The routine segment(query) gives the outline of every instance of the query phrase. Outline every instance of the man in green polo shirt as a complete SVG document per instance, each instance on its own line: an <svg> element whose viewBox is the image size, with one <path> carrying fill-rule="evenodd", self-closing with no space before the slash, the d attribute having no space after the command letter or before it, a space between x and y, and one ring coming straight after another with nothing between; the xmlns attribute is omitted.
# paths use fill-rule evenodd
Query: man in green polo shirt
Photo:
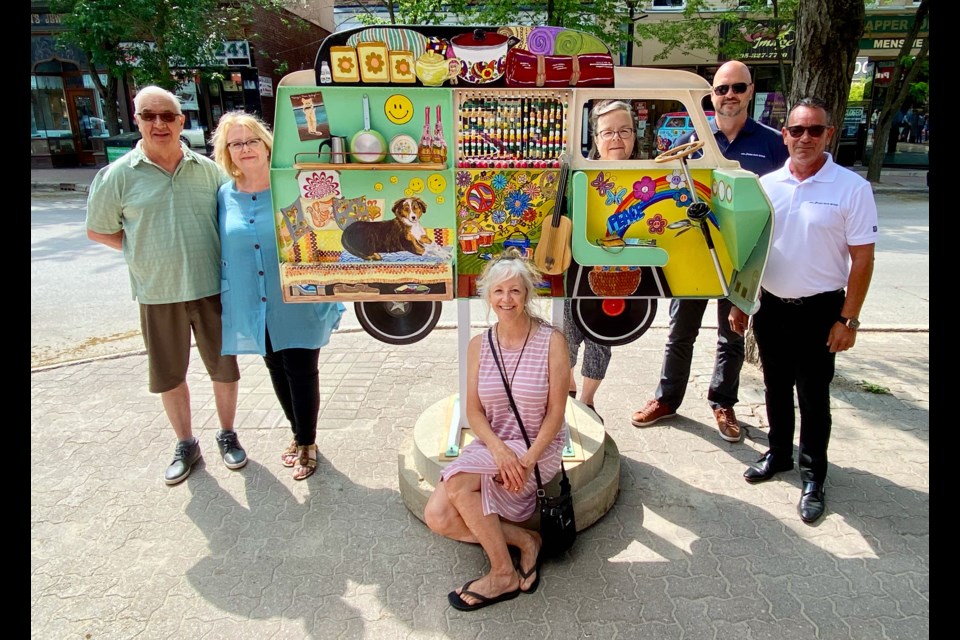
<svg viewBox="0 0 960 640"><path fill-rule="evenodd" d="M197 154L179 142L185 121L177 96L157 86L146 86L134 98L136 122L142 137L134 149L98 172L88 194L86 226L89 239L123 252L128 267L133 298L139 302L141 329L148 356L150 392L158 393L178 441L173 460L163 476L169 486L185 480L202 453L192 432L190 396L186 378L190 355L191 331L212 382L220 429L216 439L224 464L232 470L245 466L247 459L234 431L239 374L236 356L221 356L220 251L217 212L217 190L228 178L212 160Z"/></svg>

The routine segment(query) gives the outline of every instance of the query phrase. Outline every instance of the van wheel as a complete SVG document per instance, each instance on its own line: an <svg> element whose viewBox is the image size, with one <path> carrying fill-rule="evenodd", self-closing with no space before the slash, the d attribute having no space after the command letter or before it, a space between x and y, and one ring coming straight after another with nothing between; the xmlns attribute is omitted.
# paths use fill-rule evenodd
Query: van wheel
<svg viewBox="0 0 960 640"><path fill-rule="evenodd" d="M437 301L402 301L386 302L355 302L355 313L360 324L367 333L384 343L396 345L405 345L417 342L427 336L436 325L440 317L442 305Z"/></svg>

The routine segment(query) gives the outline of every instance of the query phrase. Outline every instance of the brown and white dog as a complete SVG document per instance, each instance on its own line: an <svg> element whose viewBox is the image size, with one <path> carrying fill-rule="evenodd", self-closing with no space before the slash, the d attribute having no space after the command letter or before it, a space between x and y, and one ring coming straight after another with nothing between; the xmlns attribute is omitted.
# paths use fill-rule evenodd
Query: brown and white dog
<svg viewBox="0 0 960 640"><path fill-rule="evenodd" d="M432 243L420 221L426 210L426 205L423 200L417 197L408 197L395 202L392 208L394 219L379 221L355 221L344 228L341 240L344 249L350 253L365 260L382 260L381 253L405 251L419 255L423 255L425 251L424 245Z"/></svg>

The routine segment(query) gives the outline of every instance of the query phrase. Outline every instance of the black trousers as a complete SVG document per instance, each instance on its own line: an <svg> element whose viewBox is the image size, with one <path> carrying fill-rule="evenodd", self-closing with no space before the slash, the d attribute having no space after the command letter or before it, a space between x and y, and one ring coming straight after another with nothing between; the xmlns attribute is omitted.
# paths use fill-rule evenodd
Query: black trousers
<svg viewBox="0 0 960 640"><path fill-rule="evenodd" d="M766 408L769 427L770 451L775 458L792 459L795 425L794 386L796 390L800 417L799 456L798 460L803 480L823 483L827 469L827 451L832 425L829 390L835 371L835 353L830 353L826 343L832 326L838 320L845 298L844 290L823 293L799 299L782 299L762 290L761 305L752 322L763 370Z"/></svg>
<svg viewBox="0 0 960 640"><path fill-rule="evenodd" d="M308 349L292 348L273 351L268 331L266 333L264 361L268 370L276 395L289 422L298 445L305 446L315 443L318 417L320 406L319 377L318 371L319 349Z"/></svg>

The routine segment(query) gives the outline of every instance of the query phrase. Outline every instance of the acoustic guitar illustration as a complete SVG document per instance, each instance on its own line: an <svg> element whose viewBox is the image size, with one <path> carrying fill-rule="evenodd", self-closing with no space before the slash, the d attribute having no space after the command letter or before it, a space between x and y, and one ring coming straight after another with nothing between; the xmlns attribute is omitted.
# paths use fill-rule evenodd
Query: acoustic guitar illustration
<svg viewBox="0 0 960 640"><path fill-rule="evenodd" d="M550 224L542 226L540 241L534 250L534 263L543 274L556 275L563 273L569 266L572 258L571 249L572 223L570 219L563 215L563 205L567 179L569 172L569 165L565 156L562 156L561 166L553 215Z"/></svg>

